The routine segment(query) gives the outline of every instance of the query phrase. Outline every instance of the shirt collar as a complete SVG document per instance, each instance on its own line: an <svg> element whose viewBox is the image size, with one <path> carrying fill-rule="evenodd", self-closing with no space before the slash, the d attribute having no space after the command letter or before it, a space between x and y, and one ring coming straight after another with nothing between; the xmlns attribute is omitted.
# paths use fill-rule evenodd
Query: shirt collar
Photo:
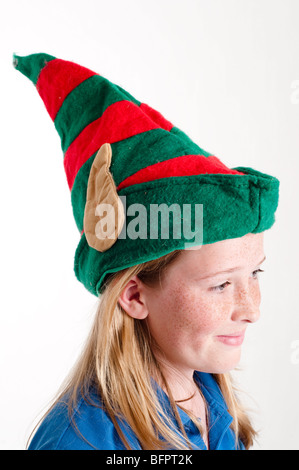
<svg viewBox="0 0 299 470"><path fill-rule="evenodd" d="M228 410L227 405L222 394L221 390L212 374L196 371L194 377L197 382L200 386L203 394L207 402L209 410L209 440L211 448L217 448L220 443L223 436L232 423L233 419Z"/></svg>
<svg viewBox="0 0 299 470"><path fill-rule="evenodd" d="M229 425L232 421L232 417L228 412L226 404L219 387L214 378L211 374L198 371L194 371L194 379L199 386L206 400L212 424L210 428L214 427L217 421L221 418ZM162 388L152 379L156 387L157 395L160 402L164 409L167 408L167 410L171 409L170 401L169 398ZM177 409L184 426L189 426L192 422L191 417L177 405Z"/></svg>
<svg viewBox="0 0 299 470"><path fill-rule="evenodd" d="M220 389L214 377L210 373L206 373L198 371L194 371L194 378L201 390L208 404L219 410L219 412L227 410L227 406Z"/></svg>

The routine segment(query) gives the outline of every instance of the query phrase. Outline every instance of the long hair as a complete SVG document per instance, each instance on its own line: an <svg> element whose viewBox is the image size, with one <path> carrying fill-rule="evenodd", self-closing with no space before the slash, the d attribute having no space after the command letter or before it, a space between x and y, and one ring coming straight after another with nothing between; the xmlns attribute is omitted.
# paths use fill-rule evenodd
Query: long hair
<svg viewBox="0 0 299 470"><path fill-rule="evenodd" d="M109 415L126 449L131 449L119 425L119 419L130 425L143 450L188 449L192 448L179 415L176 404L158 361L153 353L153 341L145 320L137 320L128 315L118 303L119 296L130 279L136 275L145 285L154 286L162 282L168 267L180 256L181 250L177 250L158 259L140 264L109 275L106 279L100 295L93 325L80 357L51 408L59 401L67 397L69 413L71 417L79 398L83 396L92 403L89 390L96 388L105 410ZM251 446L256 433L251 424L248 416L238 400L230 374L214 374L233 419L232 426L236 436L236 445L240 438L247 450ZM172 417L167 415L159 402L152 378L156 377L158 384L163 385L168 396L173 413ZM203 432L199 420L185 409L198 428L199 432ZM179 426L180 434L174 424L174 417Z"/></svg>

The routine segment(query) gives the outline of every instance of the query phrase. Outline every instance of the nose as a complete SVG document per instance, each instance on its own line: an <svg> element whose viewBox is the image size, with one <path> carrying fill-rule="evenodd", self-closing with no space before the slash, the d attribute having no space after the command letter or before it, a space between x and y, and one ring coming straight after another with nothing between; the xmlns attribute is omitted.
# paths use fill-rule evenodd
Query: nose
<svg viewBox="0 0 299 470"><path fill-rule="evenodd" d="M248 286L237 289L235 296L235 301L232 316L232 321L241 321L251 323L258 321L260 314L260 303L261 299L260 290L258 285L252 287Z"/></svg>

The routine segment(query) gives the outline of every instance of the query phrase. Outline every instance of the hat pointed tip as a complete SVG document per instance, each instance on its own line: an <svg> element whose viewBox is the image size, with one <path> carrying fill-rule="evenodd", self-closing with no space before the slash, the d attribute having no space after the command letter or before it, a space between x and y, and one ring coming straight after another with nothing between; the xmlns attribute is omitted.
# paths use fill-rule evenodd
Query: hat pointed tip
<svg viewBox="0 0 299 470"><path fill-rule="evenodd" d="M25 56L20 56L13 52L13 66L28 78L35 84L36 84L39 74L48 62L56 58L51 55L43 53L37 53Z"/></svg>
<svg viewBox="0 0 299 470"><path fill-rule="evenodd" d="M13 56L13 64L14 68L16 68L17 69L19 61L19 57L14 51Z"/></svg>

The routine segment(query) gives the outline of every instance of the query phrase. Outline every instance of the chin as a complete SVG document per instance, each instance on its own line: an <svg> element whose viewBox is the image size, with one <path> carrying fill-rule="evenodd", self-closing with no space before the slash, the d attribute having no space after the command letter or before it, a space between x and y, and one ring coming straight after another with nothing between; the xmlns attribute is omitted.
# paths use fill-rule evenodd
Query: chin
<svg viewBox="0 0 299 470"><path fill-rule="evenodd" d="M227 358L225 361L225 357L223 357L221 363L219 363L218 368L217 366L218 371L213 373L215 373L222 374L227 373L235 369L239 364L240 362L241 352L240 350L235 352L234 357Z"/></svg>
<svg viewBox="0 0 299 470"><path fill-rule="evenodd" d="M197 370L204 372L215 374L224 374L229 372L235 369L238 365L240 361L241 355L241 347L229 354L220 354L215 357L207 364L203 367Z"/></svg>

